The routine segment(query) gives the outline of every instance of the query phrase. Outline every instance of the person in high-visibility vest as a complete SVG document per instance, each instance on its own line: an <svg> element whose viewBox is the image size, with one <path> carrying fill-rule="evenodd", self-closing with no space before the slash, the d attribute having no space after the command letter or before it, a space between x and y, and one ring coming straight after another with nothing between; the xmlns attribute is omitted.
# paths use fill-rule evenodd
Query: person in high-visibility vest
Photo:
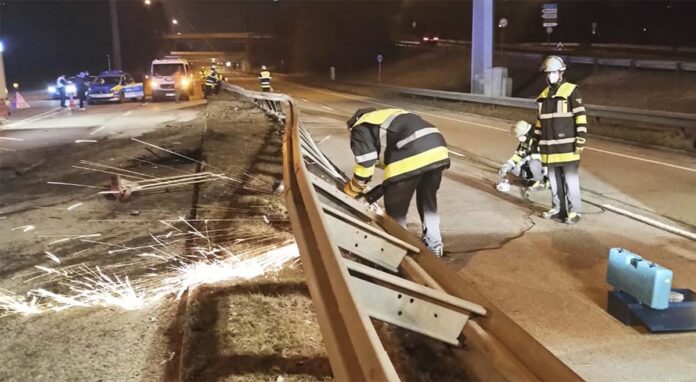
<svg viewBox="0 0 696 382"><path fill-rule="evenodd" d="M270 72L265 65L261 65L261 71L258 78L260 82L262 92L269 92L272 90L271 85L271 74Z"/></svg>
<svg viewBox="0 0 696 382"><path fill-rule="evenodd" d="M548 85L537 98L538 108L538 113L534 131L534 137L540 151L542 164L548 167L549 176L552 192L552 208L543 214L543 218L560 220L569 224L579 223L582 204L579 181L579 166L582 152L586 142L587 126L587 117L585 108L577 85L567 82L562 78L567 67L561 57L555 56L549 56L544 61L540 70L545 74Z"/></svg>
<svg viewBox="0 0 696 382"><path fill-rule="evenodd" d="M541 156L535 143L531 124L526 121L520 120L512 127L511 131L518 141L518 145L514 153L501 168L499 172L500 181L507 185L507 174L511 172L514 176L519 177L524 181L530 190L538 190L547 188L544 172L544 168L541 162Z"/></svg>
<svg viewBox="0 0 696 382"><path fill-rule="evenodd" d="M378 163L384 170L383 190L386 213L404 227L411 200L415 192L422 228L422 242L437 256L443 256L443 249L436 195L441 183L443 169L450 167L450 163L446 141L437 128L417 115L401 109L386 109L378 110L371 108L357 110L347 122L351 139L350 144L356 162L352 179L344 185L344 192L354 198L363 195Z"/></svg>

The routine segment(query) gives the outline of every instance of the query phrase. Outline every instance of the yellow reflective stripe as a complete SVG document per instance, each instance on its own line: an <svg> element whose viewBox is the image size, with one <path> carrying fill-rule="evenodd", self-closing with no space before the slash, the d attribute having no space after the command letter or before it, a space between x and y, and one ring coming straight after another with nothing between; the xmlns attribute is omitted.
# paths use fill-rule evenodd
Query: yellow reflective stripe
<svg viewBox="0 0 696 382"><path fill-rule="evenodd" d="M358 164L356 164L354 168L354 174L360 177L364 178L368 178L373 176L374 174L375 166L374 165L370 167L364 167Z"/></svg>
<svg viewBox="0 0 696 382"><path fill-rule="evenodd" d="M521 156L516 153L517 154L515 154L509 159L512 161L516 163L517 163L522 159Z"/></svg>
<svg viewBox="0 0 696 382"><path fill-rule="evenodd" d="M577 86L577 85L569 83L563 83L560 87L556 93L554 97L559 97L563 98L568 99Z"/></svg>
<svg viewBox="0 0 696 382"><path fill-rule="evenodd" d="M394 114L398 115L408 113L407 111L400 109L390 108L392 109L384 109L371 112L365 114L358 119L353 125L353 127L357 126L363 123L367 123L375 125L380 125L390 118Z"/></svg>
<svg viewBox="0 0 696 382"><path fill-rule="evenodd" d="M561 98L568 99L577 86L577 85L569 83L563 83L559 88L555 95L553 97L557 98ZM547 86L537 98L538 99L543 99L548 98L550 89Z"/></svg>
<svg viewBox="0 0 696 382"><path fill-rule="evenodd" d="M537 128L541 128L541 120L539 119L537 119L535 123L535 127Z"/></svg>
<svg viewBox="0 0 696 382"><path fill-rule="evenodd" d="M587 124L587 119L586 115L580 115L575 117L575 123L579 125L580 124Z"/></svg>
<svg viewBox="0 0 696 382"><path fill-rule="evenodd" d="M581 137L577 137L576 139L576 143L580 144L584 144L586 143L586 139Z"/></svg>
<svg viewBox="0 0 696 382"><path fill-rule="evenodd" d="M440 146L421 153L401 160L390 164L385 167L385 171L384 178L385 180L408 172L413 171L431 164L443 160L448 159L448 150L445 146Z"/></svg>
<svg viewBox="0 0 696 382"><path fill-rule="evenodd" d="M575 161L580 160L580 155L575 153L560 153L558 154L541 154L541 158L543 163L559 163Z"/></svg>

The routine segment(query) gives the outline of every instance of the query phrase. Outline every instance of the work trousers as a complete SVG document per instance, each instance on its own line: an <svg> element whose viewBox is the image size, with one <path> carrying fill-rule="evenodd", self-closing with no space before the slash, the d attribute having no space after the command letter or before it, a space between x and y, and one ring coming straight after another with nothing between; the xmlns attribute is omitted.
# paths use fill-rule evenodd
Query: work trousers
<svg viewBox="0 0 696 382"><path fill-rule="evenodd" d="M429 249L434 250L443 246L440 228L440 219L437 206L437 192L441 183L443 167L441 167L391 183L385 184L384 189L384 201L386 213L405 228L407 215L411 200L415 191L417 207L422 225L422 240Z"/></svg>
<svg viewBox="0 0 696 382"><path fill-rule="evenodd" d="M552 208L557 209L560 213L560 217L566 217L569 212L580 213L582 206L579 181L579 162L559 166L549 166L548 168L552 194Z"/></svg>
<svg viewBox="0 0 696 382"><path fill-rule="evenodd" d="M59 87L58 90L59 91L60 105L62 107L66 107L65 100L66 102L66 96L65 87Z"/></svg>
<svg viewBox="0 0 696 382"><path fill-rule="evenodd" d="M542 181L544 176L543 175L543 167L541 161L532 159L528 161L521 166L515 166L511 171L516 177L520 177L526 179L531 179L535 181ZM529 177L531 173L531 178ZM527 170L529 173L528 175Z"/></svg>

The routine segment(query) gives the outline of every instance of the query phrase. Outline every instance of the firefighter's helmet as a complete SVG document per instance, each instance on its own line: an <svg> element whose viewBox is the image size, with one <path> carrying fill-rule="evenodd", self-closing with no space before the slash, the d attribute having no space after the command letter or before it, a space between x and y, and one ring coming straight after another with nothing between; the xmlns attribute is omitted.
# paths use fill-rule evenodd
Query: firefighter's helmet
<svg viewBox="0 0 696 382"><path fill-rule="evenodd" d="M545 72L566 71L566 65L561 57L553 55L547 57L542 64L540 68L541 72Z"/></svg>

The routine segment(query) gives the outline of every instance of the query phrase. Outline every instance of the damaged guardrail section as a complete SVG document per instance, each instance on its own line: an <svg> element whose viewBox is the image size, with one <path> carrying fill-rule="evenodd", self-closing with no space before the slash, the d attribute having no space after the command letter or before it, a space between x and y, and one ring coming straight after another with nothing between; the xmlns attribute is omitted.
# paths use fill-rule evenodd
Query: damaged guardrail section
<svg viewBox="0 0 696 382"><path fill-rule="evenodd" d="M580 379L576 374L508 317L475 291L458 275L429 252L416 237L383 214L379 208L350 198L339 190L347 178L319 149L301 123L296 105L291 98L281 94L252 92L226 83L225 89L249 98L268 114L283 124L285 128L283 150L285 198L290 219L296 236L308 285L335 379L342 381L398 381L399 377L380 340L371 320L380 320L430 337L451 345L468 373L480 380L510 380L571 381Z"/></svg>

